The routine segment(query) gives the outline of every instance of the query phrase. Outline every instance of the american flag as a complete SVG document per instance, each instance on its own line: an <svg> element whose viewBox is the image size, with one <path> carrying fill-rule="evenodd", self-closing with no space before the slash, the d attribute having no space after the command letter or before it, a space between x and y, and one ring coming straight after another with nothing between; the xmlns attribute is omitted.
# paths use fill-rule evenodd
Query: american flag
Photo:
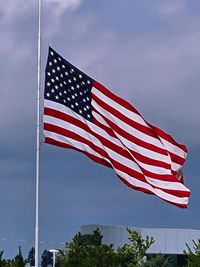
<svg viewBox="0 0 200 267"><path fill-rule="evenodd" d="M132 188L146 193L155 195L166 201L183 208L187 207L190 191L183 183L182 168L186 158L187 150L185 146L179 144L169 135L155 126L149 124L133 106L123 99L114 94L101 84L91 78L67 61L55 51L50 47L46 68L44 100L44 128L45 142L57 146L67 148L74 149L83 153L96 162L104 165L113 169L118 177L127 185Z"/></svg>

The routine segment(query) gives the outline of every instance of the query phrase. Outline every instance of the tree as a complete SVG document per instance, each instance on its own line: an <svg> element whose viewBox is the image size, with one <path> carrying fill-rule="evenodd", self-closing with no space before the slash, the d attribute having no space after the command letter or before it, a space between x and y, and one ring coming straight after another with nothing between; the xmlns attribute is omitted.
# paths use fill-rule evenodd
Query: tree
<svg viewBox="0 0 200 267"><path fill-rule="evenodd" d="M30 266L35 266L35 249L36 248L32 247L29 252L28 254L28 258L27 258L26 262L30 264Z"/></svg>
<svg viewBox="0 0 200 267"><path fill-rule="evenodd" d="M75 235L71 242L67 243L66 244L66 251L64 259L65 264L58 266L73 267L116 267L116 256L113 248L112 245L108 245L102 244L102 237L103 237L98 229L94 231L92 232L94 233L85 235L79 232Z"/></svg>
<svg viewBox="0 0 200 267"><path fill-rule="evenodd" d="M52 260L53 255L50 251L46 250L44 250L44 252L42 254L41 259L42 257L41 266L43 267L47 267L49 265L53 265L53 258Z"/></svg>
<svg viewBox="0 0 200 267"><path fill-rule="evenodd" d="M169 257L165 256L167 255L159 254L155 254L157 255L152 255L147 261L144 265L144 267L172 267L172 265L170 261Z"/></svg>
<svg viewBox="0 0 200 267"><path fill-rule="evenodd" d="M188 251L184 251L185 255L186 253L187 258L187 262L188 262L186 266L191 267L200 267L200 239L198 239L198 242L196 242L193 240L192 239L193 245L193 249L190 248L188 244L186 244Z"/></svg>
<svg viewBox="0 0 200 267"><path fill-rule="evenodd" d="M150 246L154 243L154 239L152 237L146 236L146 239L143 239L140 234L136 231L129 229L127 229L127 230L129 234L129 239L131 244L125 244L123 247L119 248L117 253L118 255L118 260L120 264L121 267L140 267L144 266L146 253Z"/></svg>
<svg viewBox="0 0 200 267"><path fill-rule="evenodd" d="M0 251L0 267L4 266L2 264L2 256L4 252L5 251Z"/></svg>
<svg viewBox="0 0 200 267"><path fill-rule="evenodd" d="M15 267L25 267L25 262L22 255L21 247L19 245L19 252L17 256L16 256L14 261L15 263Z"/></svg>

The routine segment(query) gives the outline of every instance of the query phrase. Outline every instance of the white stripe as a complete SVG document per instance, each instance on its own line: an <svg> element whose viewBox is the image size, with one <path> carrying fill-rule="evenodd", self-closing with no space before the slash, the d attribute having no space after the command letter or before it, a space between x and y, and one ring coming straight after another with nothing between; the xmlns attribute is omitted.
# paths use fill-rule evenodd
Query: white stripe
<svg viewBox="0 0 200 267"><path fill-rule="evenodd" d="M150 129L152 128L146 123L146 122L142 116L134 112L127 109L121 105L116 102L112 99L104 94L96 88L94 86L92 89L92 93L96 96L101 100L107 104L111 107L115 109L125 116L134 121ZM178 155L183 158L186 158L186 154L185 151L178 147L168 141L164 140L163 138L159 136L159 137L165 145L167 149L171 152Z"/></svg>
<svg viewBox="0 0 200 267"><path fill-rule="evenodd" d="M135 159L131 160L110 149L104 144L100 140L90 133L75 125L69 122L64 121L60 119L46 115L44 115L44 122L50 124L60 127L64 129L67 129L77 134L81 137L83 137L108 153L109 157L130 168L142 174L144 173L140 170L139 166L141 166L151 172L162 175L166 174L170 175L171 174L170 170L165 170L167 169L157 167L140 162ZM127 153L128 152L126 148L120 143L119 142L119 146ZM89 126L93 126L93 124L89 122L88 121L88 125L90 129L95 128ZM97 125L96 128L96 133L100 129ZM138 162L138 164L134 162L134 160Z"/></svg>
<svg viewBox="0 0 200 267"><path fill-rule="evenodd" d="M141 172L137 165L132 161L123 157L106 147L102 145L100 141L90 134L78 127L70 123L65 122L59 119L45 115L44 118L44 122L59 126L68 129L75 132L79 134L85 138L105 150L109 155L109 157L114 159L122 163L126 166L130 167L134 170L140 173L142 173ZM167 189L185 190L183 189L185 188L186 192L188 188L184 187L181 183L169 182L171 183L161 181L159 180L146 177L148 180L148 182L160 188ZM71 113L71 117L75 114L70 109L66 108L64 113ZM64 142L69 138L57 134L57 136L61 136L62 140L58 140ZM86 150L86 148L84 149L90 153L96 153L97 153L99 158L99 154L92 149L92 152L90 150ZM50 132L46 131L45 131L47 138L49 133ZM86 121L80 115L80 120ZM86 122L90 124L90 125L94 125L88 121ZM74 146L72 141L69 144ZM74 143L77 143L76 139ZM80 145L78 148L81 149ZM106 158L102 157L100 157L104 159ZM88 148L88 145L85 146ZM57 104L55 105L59 105L61 104ZM49 134L52 135L52 133ZM68 112L65 111L70 111ZM174 188L173 186L174 183Z"/></svg>
<svg viewBox="0 0 200 267"><path fill-rule="evenodd" d="M64 143L71 146L75 148L77 148L84 152L84 151L89 153L97 157L105 160L110 163L110 160L104 157L100 154L94 150L86 144L83 143L65 136L52 132L44 130L44 134L46 138L47 137L54 139L56 141Z"/></svg>
<svg viewBox="0 0 200 267"><path fill-rule="evenodd" d="M73 147L77 148L84 152L85 151L97 157L105 160L111 164L116 173L120 175L122 177L127 180L127 176L129 182L131 181L133 185L137 186L142 186L138 184L148 185L145 183L127 174L115 167L109 159L103 156L94 150L89 146L88 145L81 142L65 136L52 132L44 130L44 132L45 136L51 138L55 140L72 146ZM189 191L185 186L180 183L170 183L157 180L149 178L148 177L149 182L155 186L165 189L180 190L189 192ZM147 186L143 187L150 190L154 192L155 187L154 189L150 184ZM172 184L173 185L175 186L173 188ZM132 182L135 181L134 183Z"/></svg>
<svg viewBox="0 0 200 267"><path fill-rule="evenodd" d="M185 159L187 157L187 153L185 151L178 147L166 140L161 137L160 138L161 140L164 145L168 151L173 153L174 154L179 156L180 157Z"/></svg>
<svg viewBox="0 0 200 267"><path fill-rule="evenodd" d="M185 186L181 183L177 181L178 182L173 182L161 181L157 179L149 178L151 177L146 177L147 182L153 185L154 186L164 189L178 190L183 191L190 192L190 190Z"/></svg>
<svg viewBox="0 0 200 267"><path fill-rule="evenodd" d="M171 171L164 168L151 165L144 163L136 159L120 141L116 138L115 139L115 140L111 137L102 129L96 125L86 120L81 116L77 114L76 113L76 117L78 117L79 121L81 121L86 124L92 131L97 133L108 140L109 142L113 143L113 140L116 145L120 147L130 154L133 158L138 164L134 163L137 167L137 171L140 171L140 173L142 173L140 169L139 169L138 165L147 170L153 173L160 174L160 175L167 174L171 175ZM70 123L67 124L67 121L64 126L64 121L61 121L57 119L57 125L64 128L72 130L76 132L81 130L80 136L83 136L85 132L86 131L76 127ZM128 159L126 159L126 164L124 161L124 157L119 160L117 157L113 157L118 161L123 163L124 165L133 167L132 166L132 161ZM97 138L93 136L90 135L92 139L87 139L90 141L95 144L96 144L100 147L104 148ZM65 108L65 114L67 114L73 117L74 117L75 113L69 108ZM117 152L116 155L120 156ZM139 145L137 149L140 149ZM49 121L49 123L53 123L51 122ZM56 119L53 120L56 121ZM108 150L107 153L109 153ZM158 159L158 158L159 157L155 158Z"/></svg>
<svg viewBox="0 0 200 267"><path fill-rule="evenodd" d="M113 107L122 114L132 120L148 128L150 128L150 127L142 117L136 113L127 109L121 105L116 102L112 99L104 94L96 88L94 87L92 87L92 93L94 93L97 97L110 106Z"/></svg>
<svg viewBox="0 0 200 267"><path fill-rule="evenodd" d="M141 181L131 177L127 174L123 172L118 170L117 173L129 183L134 186L143 188L147 189L159 197L167 201L169 201L178 204L188 204L188 197L177 197L171 194L169 194L165 192L160 189L154 188L150 185Z"/></svg>
<svg viewBox="0 0 200 267"><path fill-rule="evenodd" d="M165 162L171 165L172 162L170 157L168 154L166 155L161 154L154 151L145 147L137 145L124 137L115 131L113 130L115 134L122 143L131 150L132 150L146 157ZM130 126L120 120L113 115L108 112L93 101L93 106L95 106L95 109L102 113L110 120L117 125L130 134L136 137L141 140L145 141L147 143L155 145L155 143L153 143L156 139L146 135L146 140L142 133ZM167 151L163 146L162 149L166 150L167 153ZM142 136L138 136L138 132L140 135ZM159 143L161 144L160 147L163 143Z"/></svg>
<svg viewBox="0 0 200 267"><path fill-rule="evenodd" d="M98 112L103 114L104 115L115 124L125 131L133 136L137 137L139 139L155 146L159 148L165 149L160 141L161 140L159 140L148 135L139 130L138 130L131 126L126 123L118 118L114 115L110 113L110 112L106 110L101 106L94 100L92 98L92 105Z"/></svg>
<svg viewBox="0 0 200 267"><path fill-rule="evenodd" d="M140 153L142 155L152 159L158 160L162 162L167 162L165 163L171 164L171 160L169 156L168 155L164 155L154 151L148 149L144 147L138 145L132 142L121 135L117 133L112 129L114 133L117 137L117 140L121 140L121 143L125 144L125 146L132 150L133 150ZM93 115L97 121L98 121L102 124L110 128L111 129L107 122L105 121L103 117L102 117L97 113L93 111Z"/></svg>

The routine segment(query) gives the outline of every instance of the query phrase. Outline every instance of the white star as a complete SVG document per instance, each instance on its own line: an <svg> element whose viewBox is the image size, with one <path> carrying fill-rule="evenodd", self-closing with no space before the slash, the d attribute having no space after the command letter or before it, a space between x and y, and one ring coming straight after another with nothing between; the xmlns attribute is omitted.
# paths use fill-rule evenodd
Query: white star
<svg viewBox="0 0 200 267"><path fill-rule="evenodd" d="M50 84L51 83L47 82L47 86L50 86Z"/></svg>
<svg viewBox="0 0 200 267"><path fill-rule="evenodd" d="M56 80L59 80L59 77L56 76Z"/></svg>
<svg viewBox="0 0 200 267"><path fill-rule="evenodd" d="M69 102L71 100L68 96L67 99Z"/></svg>
<svg viewBox="0 0 200 267"><path fill-rule="evenodd" d="M87 83L90 84L90 82L91 81L87 80Z"/></svg>
<svg viewBox="0 0 200 267"><path fill-rule="evenodd" d="M79 84L77 84L76 87L79 88L80 88Z"/></svg>
<svg viewBox="0 0 200 267"><path fill-rule="evenodd" d="M63 77L63 74L61 72L60 77Z"/></svg>
<svg viewBox="0 0 200 267"><path fill-rule="evenodd" d="M66 103L66 100L64 98L63 102Z"/></svg>
<svg viewBox="0 0 200 267"><path fill-rule="evenodd" d="M86 108L89 109L89 107L90 106L86 105Z"/></svg>
<svg viewBox="0 0 200 267"><path fill-rule="evenodd" d="M73 77L73 80L76 81L76 77Z"/></svg>
<svg viewBox="0 0 200 267"><path fill-rule="evenodd" d="M69 78L68 82L71 83L72 82Z"/></svg>
<svg viewBox="0 0 200 267"><path fill-rule="evenodd" d="M60 67L57 67L58 72L60 69Z"/></svg>
<svg viewBox="0 0 200 267"><path fill-rule="evenodd" d="M71 69L70 72L73 73L74 71L74 69Z"/></svg>
<svg viewBox="0 0 200 267"><path fill-rule="evenodd" d="M60 97L56 95L55 97L58 101L59 98Z"/></svg>
<svg viewBox="0 0 200 267"><path fill-rule="evenodd" d="M71 86L71 89L74 90L74 88L75 87Z"/></svg>
<svg viewBox="0 0 200 267"><path fill-rule="evenodd" d="M72 95L72 98L75 99L75 97L76 96Z"/></svg>
<svg viewBox="0 0 200 267"><path fill-rule="evenodd" d="M59 86L55 85L55 89L58 89L58 87Z"/></svg>
<svg viewBox="0 0 200 267"><path fill-rule="evenodd" d="M64 84L60 83L60 86L63 87L63 85Z"/></svg>
<svg viewBox="0 0 200 267"><path fill-rule="evenodd" d="M76 101L75 105L78 106L78 103Z"/></svg>
<svg viewBox="0 0 200 267"><path fill-rule="evenodd" d="M64 89L64 94L68 94L67 93Z"/></svg>
<svg viewBox="0 0 200 267"><path fill-rule="evenodd" d="M58 60L54 59L54 63L57 63L57 61Z"/></svg>
<svg viewBox="0 0 200 267"><path fill-rule="evenodd" d="M52 74L49 72L47 72L47 75L50 76Z"/></svg>
<svg viewBox="0 0 200 267"><path fill-rule="evenodd" d="M50 93L45 94L48 96L46 97L50 97Z"/></svg>
<svg viewBox="0 0 200 267"><path fill-rule="evenodd" d="M82 114L82 110L79 110L79 113Z"/></svg>
<svg viewBox="0 0 200 267"><path fill-rule="evenodd" d="M61 59L62 58L58 57L58 60L61 61Z"/></svg>
<svg viewBox="0 0 200 267"><path fill-rule="evenodd" d="M62 82L66 85L66 81Z"/></svg>
<svg viewBox="0 0 200 267"><path fill-rule="evenodd" d="M54 55L53 51L51 51L51 55Z"/></svg>
<svg viewBox="0 0 200 267"><path fill-rule="evenodd" d="M66 77L68 74L67 70L65 73Z"/></svg>
<svg viewBox="0 0 200 267"><path fill-rule="evenodd" d="M83 75L79 74L79 78L82 78L82 76Z"/></svg>
<svg viewBox="0 0 200 267"><path fill-rule="evenodd" d="M74 106L75 105L71 104L71 107L74 108Z"/></svg>
<svg viewBox="0 0 200 267"><path fill-rule="evenodd" d="M89 102L89 97L87 97L86 98Z"/></svg>
<svg viewBox="0 0 200 267"><path fill-rule="evenodd" d="M52 66L52 62L49 62L49 66Z"/></svg>
<svg viewBox="0 0 200 267"><path fill-rule="evenodd" d="M60 92L59 95L62 96L62 92Z"/></svg>
<svg viewBox="0 0 200 267"><path fill-rule="evenodd" d="M76 92L75 94L76 98L78 96Z"/></svg>
<svg viewBox="0 0 200 267"><path fill-rule="evenodd" d="M82 92L79 92L80 95L82 95Z"/></svg>
<svg viewBox="0 0 200 267"><path fill-rule="evenodd" d="M55 73L55 69L52 69L52 73Z"/></svg>
<svg viewBox="0 0 200 267"><path fill-rule="evenodd" d="M65 65L62 65L62 68L65 68Z"/></svg>
<svg viewBox="0 0 200 267"><path fill-rule="evenodd" d="M84 86L85 82L84 81L81 82Z"/></svg>
<svg viewBox="0 0 200 267"><path fill-rule="evenodd" d="M50 80L54 83L55 80L53 79Z"/></svg>
<svg viewBox="0 0 200 267"><path fill-rule="evenodd" d="M84 111L86 111L87 110L84 106Z"/></svg>
<svg viewBox="0 0 200 267"><path fill-rule="evenodd" d="M89 119L91 117L88 113L87 116Z"/></svg>
<svg viewBox="0 0 200 267"><path fill-rule="evenodd" d="M53 89L51 89L51 92L54 93L56 91Z"/></svg>
<svg viewBox="0 0 200 267"><path fill-rule="evenodd" d="M83 102L86 102L86 99L83 99Z"/></svg>

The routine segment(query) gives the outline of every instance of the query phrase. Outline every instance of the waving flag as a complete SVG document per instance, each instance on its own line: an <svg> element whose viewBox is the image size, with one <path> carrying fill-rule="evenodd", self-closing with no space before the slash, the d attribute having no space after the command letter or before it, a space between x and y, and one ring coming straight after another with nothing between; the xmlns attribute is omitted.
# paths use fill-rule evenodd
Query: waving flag
<svg viewBox="0 0 200 267"><path fill-rule="evenodd" d="M146 193L153 194L168 202L183 208L187 207L190 191L183 183L182 168L187 154L187 150L185 146L179 144L169 135L155 126L149 124L133 106L123 99L114 94L101 84L94 80L67 61L55 51L50 47L46 68L45 88L44 97L44 128L45 142L54 145L61 147L74 149L83 153L96 162L112 168L120 179L127 185L132 188Z"/></svg>

